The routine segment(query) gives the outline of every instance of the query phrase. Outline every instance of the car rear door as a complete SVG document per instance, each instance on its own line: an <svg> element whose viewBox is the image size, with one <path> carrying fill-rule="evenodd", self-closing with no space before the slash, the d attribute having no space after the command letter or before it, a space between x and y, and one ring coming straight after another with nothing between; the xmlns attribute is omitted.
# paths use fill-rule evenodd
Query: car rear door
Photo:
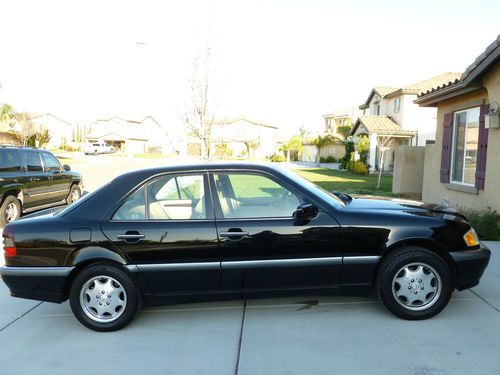
<svg viewBox="0 0 500 375"><path fill-rule="evenodd" d="M154 293L160 295L185 294L195 294L219 291L220 278L220 258L217 235L211 202L208 192L208 182L206 173L188 173L186 174L169 174L158 177L142 186L130 195L110 219L102 223L102 229L106 236L133 261L144 275Z"/></svg>
<svg viewBox="0 0 500 375"><path fill-rule="evenodd" d="M41 152L42 160L44 165L44 169L47 174L48 182L48 199L52 202L58 202L62 201L66 199L69 193L71 182L72 181L71 176L65 173L58 159L52 154L48 152Z"/></svg>
<svg viewBox="0 0 500 375"><path fill-rule="evenodd" d="M214 172L211 178L214 204L216 208L216 222L221 245L222 267L222 280L221 289L270 290L321 288L334 287L339 283L342 266L342 250L340 244L340 229L338 223L327 213L320 210L316 216L307 222L299 223L293 217L294 212L306 199L291 186L287 186L272 176L252 172L236 171L234 172Z"/></svg>

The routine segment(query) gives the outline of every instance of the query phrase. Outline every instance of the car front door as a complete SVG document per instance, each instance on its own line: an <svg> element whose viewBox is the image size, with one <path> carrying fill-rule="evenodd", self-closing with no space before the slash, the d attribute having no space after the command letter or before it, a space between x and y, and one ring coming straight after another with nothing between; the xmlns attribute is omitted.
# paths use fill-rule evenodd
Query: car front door
<svg viewBox="0 0 500 375"><path fill-rule="evenodd" d="M47 175L48 181L48 199L52 202L58 202L62 201L66 199L69 193L71 182L71 176L65 173L59 161L55 156L48 152L41 152L42 160L44 165L44 169Z"/></svg>
<svg viewBox="0 0 500 375"><path fill-rule="evenodd" d="M24 163L26 171L26 183L23 191L24 199L23 204L25 208L33 208L50 203L50 199L48 191L48 174L44 171L42 162L40 152L36 150L31 150L23 150L24 158Z"/></svg>
<svg viewBox="0 0 500 375"><path fill-rule="evenodd" d="M134 262L145 277L153 292L158 295L193 294L215 292L219 290L220 274L220 258L217 235L211 202L208 192L208 179L205 173L193 174L170 174L159 177L147 183L130 195L109 220L102 223L102 228L105 235Z"/></svg>
<svg viewBox="0 0 500 375"><path fill-rule="evenodd" d="M250 172L215 172L211 177L212 190L217 214L217 227L221 246L222 266L222 278L221 289L268 290L278 290L334 287L338 284L342 267L342 250L340 244L340 229L338 223L326 212L320 209L315 216L299 223L293 216L298 206L308 201L305 197L271 176Z"/></svg>

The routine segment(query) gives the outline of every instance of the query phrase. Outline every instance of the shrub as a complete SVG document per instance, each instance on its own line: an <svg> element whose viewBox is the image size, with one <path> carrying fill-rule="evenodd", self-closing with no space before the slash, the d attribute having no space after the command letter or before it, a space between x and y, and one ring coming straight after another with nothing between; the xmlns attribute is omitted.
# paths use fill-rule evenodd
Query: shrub
<svg viewBox="0 0 500 375"><path fill-rule="evenodd" d="M326 158L326 162L329 163L336 163L337 161L338 160L334 157L336 156L330 155Z"/></svg>
<svg viewBox="0 0 500 375"><path fill-rule="evenodd" d="M465 210L464 209L464 213L472 227L477 231L478 235L481 240L492 240L496 241L500 240L500 214L493 210L489 208L485 211Z"/></svg>
<svg viewBox="0 0 500 375"><path fill-rule="evenodd" d="M327 162L327 158L323 157L320 157L319 161L321 162L319 163L326 163Z"/></svg>
<svg viewBox="0 0 500 375"><path fill-rule="evenodd" d="M351 171L353 173L361 175L365 175L368 174L368 169L367 165L360 161L349 161L347 164L347 170Z"/></svg>
<svg viewBox="0 0 500 375"><path fill-rule="evenodd" d="M276 154L276 153L271 156L271 162L284 162L286 161L285 157L279 154Z"/></svg>

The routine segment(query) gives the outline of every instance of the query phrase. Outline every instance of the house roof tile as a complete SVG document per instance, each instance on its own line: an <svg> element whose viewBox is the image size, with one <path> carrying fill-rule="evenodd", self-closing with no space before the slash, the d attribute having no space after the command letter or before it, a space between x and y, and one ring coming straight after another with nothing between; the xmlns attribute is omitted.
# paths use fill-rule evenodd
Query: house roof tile
<svg viewBox="0 0 500 375"><path fill-rule="evenodd" d="M390 135L411 136L416 134L416 131L405 130L400 127L391 117L387 116L362 116L357 119L355 126L351 129L351 135L353 135L359 125L363 125L369 133L375 133L379 135Z"/></svg>

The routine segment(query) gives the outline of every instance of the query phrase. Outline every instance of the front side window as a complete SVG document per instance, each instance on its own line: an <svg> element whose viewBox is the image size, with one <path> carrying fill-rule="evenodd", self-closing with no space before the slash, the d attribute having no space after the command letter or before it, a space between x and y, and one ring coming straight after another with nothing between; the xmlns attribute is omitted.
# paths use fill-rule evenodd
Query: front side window
<svg viewBox="0 0 500 375"><path fill-rule="evenodd" d="M219 173L214 176L217 192L217 194L224 218L247 218L270 217L291 217L301 202L297 196L276 182L267 177L255 174L247 173Z"/></svg>
<svg viewBox="0 0 500 375"><path fill-rule="evenodd" d="M45 168L45 170L50 171L57 170L61 170L61 166L58 160L54 155L47 153L42 153L42 157Z"/></svg>
<svg viewBox="0 0 500 375"><path fill-rule="evenodd" d="M477 161L477 156L479 132L479 119L480 111L478 107L464 111L454 113L452 154L452 174L451 178L452 182L456 182L471 185L475 185L475 176Z"/></svg>

